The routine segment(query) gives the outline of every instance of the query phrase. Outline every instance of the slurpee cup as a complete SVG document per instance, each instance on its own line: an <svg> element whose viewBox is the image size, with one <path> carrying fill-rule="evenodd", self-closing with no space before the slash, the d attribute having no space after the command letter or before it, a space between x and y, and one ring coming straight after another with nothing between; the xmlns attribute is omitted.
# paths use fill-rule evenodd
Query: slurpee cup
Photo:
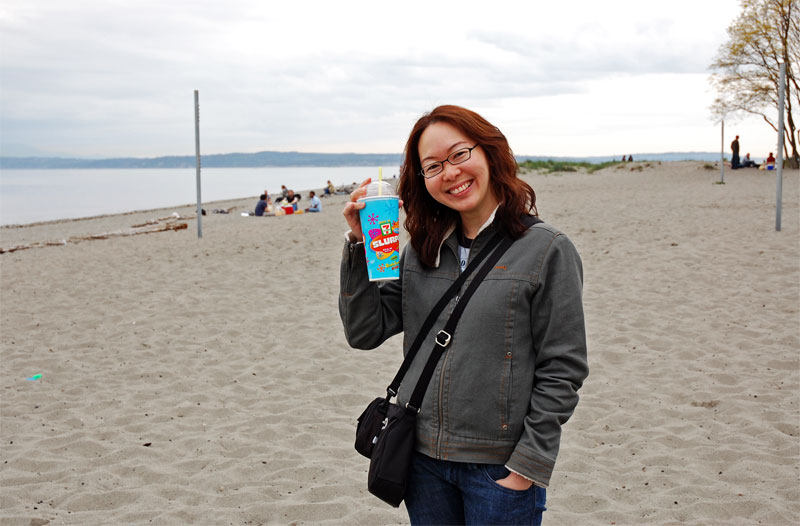
<svg viewBox="0 0 800 526"><path fill-rule="evenodd" d="M360 220L363 233L369 280L376 281L399 279L399 261L400 257L399 242L399 200L391 186L385 182L376 182L368 184L366 196L358 200L366 205L360 212Z"/></svg>

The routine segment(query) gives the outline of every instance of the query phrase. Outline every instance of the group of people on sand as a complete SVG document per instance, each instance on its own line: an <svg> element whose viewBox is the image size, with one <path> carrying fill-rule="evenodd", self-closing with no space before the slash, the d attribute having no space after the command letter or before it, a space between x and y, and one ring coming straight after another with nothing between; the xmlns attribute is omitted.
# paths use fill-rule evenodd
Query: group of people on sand
<svg viewBox="0 0 800 526"><path fill-rule="evenodd" d="M275 199L275 207L273 207L273 202L267 190L259 196L259 200L256 205L254 213L255 216L272 216L303 212L314 213L322 211L322 205L320 200L315 191L310 191L308 195L309 201L309 206L303 210L300 210L299 203L303 196L282 184L281 189L281 195Z"/></svg>
<svg viewBox="0 0 800 526"><path fill-rule="evenodd" d="M739 150L740 152L739 136L737 135L731 145L732 154L731 163L731 169L747 168L751 167L763 170L774 170L776 161L772 151L769 154L761 166L751 159L750 153L747 153L744 159L740 159Z"/></svg>

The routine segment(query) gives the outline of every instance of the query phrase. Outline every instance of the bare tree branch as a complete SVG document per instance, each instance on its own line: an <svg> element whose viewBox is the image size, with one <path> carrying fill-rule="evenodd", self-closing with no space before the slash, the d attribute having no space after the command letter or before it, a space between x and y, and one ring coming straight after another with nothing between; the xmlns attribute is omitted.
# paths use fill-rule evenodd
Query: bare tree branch
<svg viewBox="0 0 800 526"><path fill-rule="evenodd" d="M796 168L800 165L800 156L798 152L798 132L792 112L794 107L800 107L800 87L795 72L800 56L800 0L740 0L741 12L727 29L729 41L720 48L717 56L710 66L713 72L709 80L718 93L711 107L712 115L724 118L727 114L743 113L760 116L776 132L778 127L769 115L778 109L780 87L780 68L782 63L786 64L785 91L785 115L786 133L783 145L787 160ZM788 156L789 146L793 152Z"/></svg>

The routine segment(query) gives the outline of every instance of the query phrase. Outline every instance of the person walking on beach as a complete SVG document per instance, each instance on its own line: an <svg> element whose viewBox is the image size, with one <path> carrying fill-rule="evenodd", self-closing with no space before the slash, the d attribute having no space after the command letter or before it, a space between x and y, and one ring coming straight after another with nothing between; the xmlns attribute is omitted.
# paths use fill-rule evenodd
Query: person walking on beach
<svg viewBox="0 0 800 526"><path fill-rule="evenodd" d="M731 166L732 169L737 169L740 167L739 146L739 136L737 135L734 140L731 144L732 155Z"/></svg>
<svg viewBox="0 0 800 526"><path fill-rule="evenodd" d="M400 280L369 282L359 214L369 178L352 192L343 212L349 227L341 264L339 307L346 338L353 348L372 349L401 331L405 353L429 311L459 275L463 266L481 252L495 232L515 240L477 288L481 300L468 303L450 343L438 362L417 417L415 449L405 501L411 524L541 524L548 486L558 452L562 425L570 418L578 401L577 393L588 373L585 327L582 300L582 263L576 248L563 232L541 221L528 229L525 217L537 214L535 191L517 176L518 166L504 134L477 113L457 106L439 106L416 121L407 142L397 190L410 239L400 258ZM427 357L424 345L398 390L397 402L406 405ZM432 341L458 300L456 296L444 310L425 341Z"/></svg>

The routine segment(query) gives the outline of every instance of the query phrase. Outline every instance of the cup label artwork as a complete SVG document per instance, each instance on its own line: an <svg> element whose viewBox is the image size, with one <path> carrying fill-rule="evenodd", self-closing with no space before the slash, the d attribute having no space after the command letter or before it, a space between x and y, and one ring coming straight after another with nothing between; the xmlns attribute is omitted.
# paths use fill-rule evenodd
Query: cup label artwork
<svg viewBox="0 0 800 526"><path fill-rule="evenodd" d="M390 195L371 196L358 200L364 203L364 207L359 212L361 227L364 238L364 246L368 273L370 281L378 281L399 279L400 273L399 201L397 196Z"/></svg>
<svg viewBox="0 0 800 526"><path fill-rule="evenodd" d="M368 265L371 266L380 274L399 270L399 221L386 220L382 220L375 214L369 214L366 222L375 227L369 229L367 233L368 241L365 246Z"/></svg>

